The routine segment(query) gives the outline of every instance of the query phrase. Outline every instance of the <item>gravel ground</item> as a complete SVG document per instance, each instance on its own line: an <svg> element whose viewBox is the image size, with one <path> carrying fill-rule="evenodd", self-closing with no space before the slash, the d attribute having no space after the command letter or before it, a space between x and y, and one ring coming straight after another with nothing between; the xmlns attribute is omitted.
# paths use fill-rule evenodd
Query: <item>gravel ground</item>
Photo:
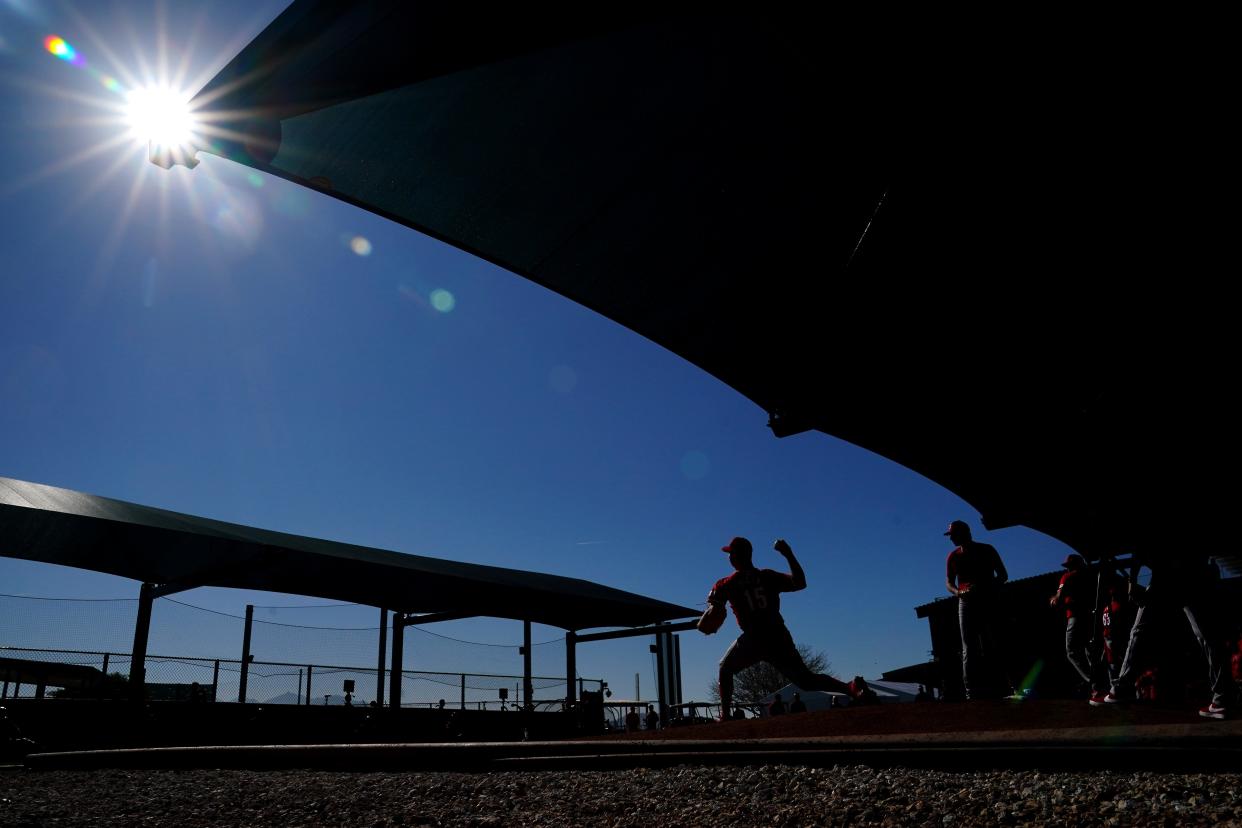
<svg viewBox="0 0 1242 828"><path fill-rule="evenodd" d="M671 769L586 772L387 773L204 771L0 771L0 826L110 825L247 826L339 825L344 826L563 826L882 825L1242 825L1242 774L1062 773L1002 771L965 773L918 770L873 770L863 766L730 768L685 766Z"/></svg>

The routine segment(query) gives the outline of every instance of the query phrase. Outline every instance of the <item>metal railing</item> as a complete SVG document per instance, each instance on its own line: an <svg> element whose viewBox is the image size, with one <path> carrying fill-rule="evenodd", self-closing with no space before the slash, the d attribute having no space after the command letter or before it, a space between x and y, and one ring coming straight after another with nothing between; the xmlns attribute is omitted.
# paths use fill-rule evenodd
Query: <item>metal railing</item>
<svg viewBox="0 0 1242 828"><path fill-rule="evenodd" d="M346 705L346 681L354 681L347 702L356 706L371 704L377 698L377 682L383 682L385 699L390 678L386 669L381 676L376 666L364 667L252 660L245 672L246 702L255 704L300 705ZM402 670L402 708L439 708L490 710L514 709L522 706L523 676L460 672ZM110 694L123 695L128 685L131 653L20 647L0 647L0 657L53 665L70 665L93 668L99 673L93 684L74 682L56 685L54 676L43 682L11 676L0 685L0 698L32 698L42 690L49 697L97 697ZM148 654L145 661L147 696L150 700L238 702L243 673L241 660ZM565 677L532 676L533 695L530 701L537 709L559 709L567 698ZM586 689L602 690L604 682L598 679L578 679Z"/></svg>

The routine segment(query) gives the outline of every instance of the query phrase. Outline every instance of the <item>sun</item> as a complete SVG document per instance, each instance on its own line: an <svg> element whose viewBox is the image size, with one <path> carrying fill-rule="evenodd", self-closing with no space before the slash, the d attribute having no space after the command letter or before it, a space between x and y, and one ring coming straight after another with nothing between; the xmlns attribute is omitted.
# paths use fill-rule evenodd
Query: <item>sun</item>
<svg viewBox="0 0 1242 828"><path fill-rule="evenodd" d="M191 149L197 142L199 125L189 105L189 95L167 87L150 86L133 89L126 94L125 119L131 136L141 143L150 145L152 149L177 150Z"/></svg>

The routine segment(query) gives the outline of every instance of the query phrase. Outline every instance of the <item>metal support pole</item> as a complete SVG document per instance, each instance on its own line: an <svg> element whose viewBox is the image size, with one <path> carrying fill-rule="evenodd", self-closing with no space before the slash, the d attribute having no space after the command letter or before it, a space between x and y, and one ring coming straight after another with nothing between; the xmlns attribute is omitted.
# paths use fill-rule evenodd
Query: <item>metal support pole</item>
<svg viewBox="0 0 1242 828"><path fill-rule="evenodd" d="M462 710L466 710L466 679L465 674L461 674L460 697L460 707Z"/></svg>
<svg viewBox="0 0 1242 828"><path fill-rule="evenodd" d="M303 688L303 681L304 673L303 669L299 668L298 676L297 695L297 700L296 704L300 707L303 703L303 696L302 692Z"/></svg>
<svg viewBox="0 0 1242 828"><path fill-rule="evenodd" d="M655 635L655 643L651 650L656 654L657 682L657 708L661 721L667 721L667 682L666 659L666 643L667 633L660 632Z"/></svg>
<svg viewBox="0 0 1242 828"><path fill-rule="evenodd" d="M532 658L532 626L530 620L523 620L523 688L522 695L524 708L530 709L533 705Z"/></svg>
<svg viewBox="0 0 1242 828"><path fill-rule="evenodd" d="M41 680L36 684L35 699L42 699L45 697L46 685L46 680Z"/></svg>
<svg viewBox="0 0 1242 828"><path fill-rule="evenodd" d="M212 702L215 703L218 699L218 686L220 663L219 659L214 660L212 688Z"/></svg>
<svg viewBox="0 0 1242 828"><path fill-rule="evenodd" d="M306 692L307 706L311 705L311 693L313 669L313 665L307 665L306 680Z"/></svg>
<svg viewBox="0 0 1242 828"><path fill-rule="evenodd" d="M243 639L243 645L239 684L239 696L237 701L241 704L245 704L247 690L253 618L253 605L246 605Z"/></svg>
<svg viewBox="0 0 1242 828"><path fill-rule="evenodd" d="M378 647L376 690L376 705L382 709L384 702L385 660L386 655L388 612L386 608L380 608L379 638Z"/></svg>
<svg viewBox="0 0 1242 828"><path fill-rule="evenodd" d="M673 634L672 639L673 644L672 651L672 662L674 679L672 688L674 704L680 706L683 702L682 691L683 693L682 680L680 646L680 636Z"/></svg>
<svg viewBox="0 0 1242 828"><path fill-rule="evenodd" d="M398 710L401 705L401 691L403 660L404 614L400 612L394 612L392 618L392 637L390 683L390 706Z"/></svg>
<svg viewBox="0 0 1242 828"><path fill-rule="evenodd" d="M131 657L130 680L131 699L141 701L145 696L145 663L154 596L154 584L145 582L141 585L133 646Z"/></svg>
<svg viewBox="0 0 1242 828"><path fill-rule="evenodd" d="M565 638L566 648L566 705L572 707L577 703L576 693L576 632L572 630L567 630Z"/></svg>
<svg viewBox="0 0 1242 828"><path fill-rule="evenodd" d="M109 661L110 654L106 652L103 655L101 670L102 675L106 677L108 673Z"/></svg>
<svg viewBox="0 0 1242 828"><path fill-rule="evenodd" d="M0 699L4 699L8 698L9 683L6 679L3 684L3 689L0 693Z"/></svg>

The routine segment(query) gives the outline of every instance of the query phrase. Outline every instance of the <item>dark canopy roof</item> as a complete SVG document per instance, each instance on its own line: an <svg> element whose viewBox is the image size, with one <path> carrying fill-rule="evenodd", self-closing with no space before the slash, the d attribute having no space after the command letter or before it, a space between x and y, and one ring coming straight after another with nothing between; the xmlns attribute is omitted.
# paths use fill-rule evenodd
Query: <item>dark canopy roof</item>
<svg viewBox="0 0 1242 828"><path fill-rule="evenodd" d="M483 616L518 619L573 629L607 626L635 626L695 616L697 611L581 580L545 574L429 558L258 529L7 478L0 478L0 555L92 570L152 583L241 588L320 597L409 612L460 612Z"/></svg>
<svg viewBox="0 0 1242 828"><path fill-rule="evenodd" d="M84 686L103 680L103 674L99 669L89 666L0 656L0 681L50 685L56 687Z"/></svg>
<svg viewBox="0 0 1242 828"><path fill-rule="evenodd" d="M991 529L1025 523L1091 556L1179 542L1186 524L1225 521L1212 480L1237 457L1226 393L1229 321L1192 252L1208 228L1187 184L1202 173L1170 124L1187 124L1166 102L1179 96L1175 71L1144 50L1151 39L1095 30L1085 21L1041 32L1032 19L972 21L997 27L990 52L953 34L956 21L920 26L918 41L820 6L769 4L734 14L695 5L296 1L198 94L196 104L222 133L209 150L311 187L454 244L598 311L691 361L761 405L778 437L816 428L909 466L968 500Z"/></svg>

